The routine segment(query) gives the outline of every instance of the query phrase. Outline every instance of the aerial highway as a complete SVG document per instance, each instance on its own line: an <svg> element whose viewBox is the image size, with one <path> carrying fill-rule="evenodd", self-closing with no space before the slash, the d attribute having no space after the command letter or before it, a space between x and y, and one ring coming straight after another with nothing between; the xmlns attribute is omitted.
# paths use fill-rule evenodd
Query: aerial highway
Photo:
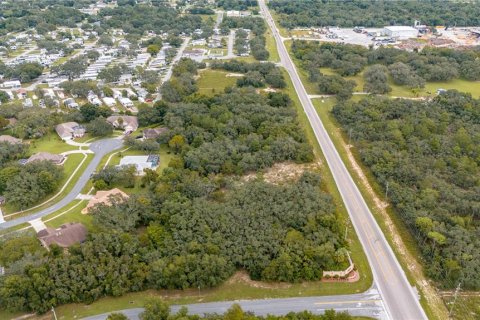
<svg viewBox="0 0 480 320"><path fill-rule="evenodd" d="M90 150L94 152L95 154L93 158L76 183L67 195L59 201L48 207L33 214L6 221L7 222L0 223L0 230L10 228L29 221L41 218L62 208L67 205L77 197L90 178L92 173L96 170L97 166L105 155L113 151L122 147L123 143L123 139L113 138L99 140L90 144Z"/></svg>
<svg viewBox="0 0 480 320"><path fill-rule="evenodd" d="M259 0L261 11L275 38L279 55L281 59L281 65L286 69L290 76L300 100L331 171L367 257L373 273L375 282L383 299L387 313L390 319L418 320L427 318L419 302L418 296L408 281L405 274L381 230L375 220L351 176L347 170L307 94L273 19L264 0Z"/></svg>
<svg viewBox="0 0 480 320"><path fill-rule="evenodd" d="M306 297L275 299L244 300L191 304L186 306L190 314L196 314L201 315L211 313L223 313L235 303L239 304L243 310L253 312L257 315L284 315L290 312L300 312L307 310L313 313L322 313L326 310L330 309L334 309L340 312L347 311L352 315L370 317L380 319L387 319L383 305L377 290L373 288L366 292L358 294L320 297ZM139 319L139 314L144 311L142 307L116 311L126 315L129 319L134 320ZM105 320L110 313L106 313L85 318L82 320ZM177 312L181 306L175 305L170 308L173 313Z"/></svg>

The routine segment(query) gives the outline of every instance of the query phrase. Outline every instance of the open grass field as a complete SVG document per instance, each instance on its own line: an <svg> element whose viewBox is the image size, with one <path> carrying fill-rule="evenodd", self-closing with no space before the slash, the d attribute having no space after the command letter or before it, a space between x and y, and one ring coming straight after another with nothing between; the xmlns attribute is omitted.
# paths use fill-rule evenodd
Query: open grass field
<svg viewBox="0 0 480 320"><path fill-rule="evenodd" d="M229 72L218 70L205 69L205 70L200 71L200 77L197 82L198 90L199 93L211 96L218 93L222 93L227 86L233 86L236 82L237 78L227 76Z"/></svg>

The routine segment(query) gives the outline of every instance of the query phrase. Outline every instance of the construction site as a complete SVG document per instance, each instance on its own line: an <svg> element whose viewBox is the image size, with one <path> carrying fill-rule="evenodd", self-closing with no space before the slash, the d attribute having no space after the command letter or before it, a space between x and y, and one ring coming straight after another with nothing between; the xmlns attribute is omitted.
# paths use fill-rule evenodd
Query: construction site
<svg viewBox="0 0 480 320"><path fill-rule="evenodd" d="M370 47L389 46L411 51L421 49L426 46L453 48L471 47L480 45L480 27L446 27L442 26L432 27L417 24L413 27L407 26L387 26L383 28L366 28L362 27L348 28L329 27L319 28L299 28L289 31L290 35L293 39L319 41L345 43L365 46Z"/></svg>

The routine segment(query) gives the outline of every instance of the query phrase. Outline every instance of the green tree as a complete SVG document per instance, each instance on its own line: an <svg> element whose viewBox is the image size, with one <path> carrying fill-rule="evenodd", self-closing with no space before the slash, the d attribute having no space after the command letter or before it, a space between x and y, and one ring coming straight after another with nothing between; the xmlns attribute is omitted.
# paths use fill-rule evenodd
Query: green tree
<svg viewBox="0 0 480 320"><path fill-rule="evenodd" d="M128 320L128 317L122 313L112 313L108 315L107 320Z"/></svg>
<svg viewBox="0 0 480 320"><path fill-rule="evenodd" d="M152 57L157 55L159 52L161 48L157 45L156 44L152 44L147 47L147 53L149 53Z"/></svg>
<svg viewBox="0 0 480 320"><path fill-rule="evenodd" d="M146 302L144 306L145 310L145 311L140 314L140 319L143 320L168 320L168 319L170 315L170 307L164 302L158 299L151 299Z"/></svg>
<svg viewBox="0 0 480 320"><path fill-rule="evenodd" d="M109 123L102 117L98 117L93 120L89 123L87 125L87 129L89 133L93 136L98 137L105 136L109 135L113 133L113 126Z"/></svg>
<svg viewBox="0 0 480 320"><path fill-rule="evenodd" d="M388 84L388 79L386 74L386 70L387 70L384 66L380 65L374 65L367 68L364 73L365 84L364 85L364 91L371 93L378 94L383 94L387 93L391 91L391 89Z"/></svg>
<svg viewBox="0 0 480 320"><path fill-rule="evenodd" d="M170 148L174 149L174 151L176 154L180 152L180 151L184 146L186 142L185 143L185 138L181 135L175 135L170 139L169 144L168 142Z"/></svg>

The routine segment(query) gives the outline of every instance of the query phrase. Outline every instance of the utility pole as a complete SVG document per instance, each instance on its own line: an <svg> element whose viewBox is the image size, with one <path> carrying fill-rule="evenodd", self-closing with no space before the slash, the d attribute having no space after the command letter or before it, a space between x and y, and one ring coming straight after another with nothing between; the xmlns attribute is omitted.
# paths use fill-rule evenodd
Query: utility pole
<svg viewBox="0 0 480 320"><path fill-rule="evenodd" d="M385 198L388 199L389 184L389 182L387 179L386 186Z"/></svg>
<svg viewBox="0 0 480 320"><path fill-rule="evenodd" d="M352 130L354 129L350 128L349 131L349 141L348 143L350 146L351 142Z"/></svg>
<svg viewBox="0 0 480 320"><path fill-rule="evenodd" d="M451 316L453 311L458 295L458 294L461 289L461 283L460 281L455 291L454 296L454 300L450 308L449 315L450 318Z"/></svg>
<svg viewBox="0 0 480 320"><path fill-rule="evenodd" d="M52 310L55 320L57 320L56 312L55 311L53 306L52 305Z"/></svg>

